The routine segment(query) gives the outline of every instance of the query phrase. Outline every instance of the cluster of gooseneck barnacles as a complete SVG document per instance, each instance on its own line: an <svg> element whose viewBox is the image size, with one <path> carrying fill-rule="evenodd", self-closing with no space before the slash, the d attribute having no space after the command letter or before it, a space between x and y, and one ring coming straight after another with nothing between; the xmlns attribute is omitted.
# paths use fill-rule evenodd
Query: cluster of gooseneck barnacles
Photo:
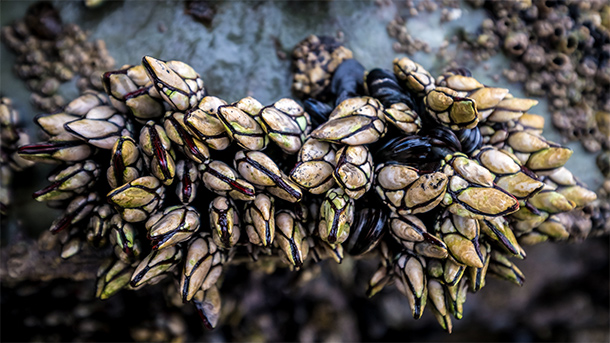
<svg viewBox="0 0 610 343"><path fill-rule="evenodd" d="M69 103L61 112L39 115L34 120L48 136L48 141L19 147L19 157L38 162L62 164L49 178L50 185L34 194L35 199L66 208L49 229L60 237L64 259L76 254L86 240L97 248L109 244L114 254L98 271L97 296L104 299L124 288L135 289L175 276L182 302L194 302L205 324L211 328L217 324L221 303L218 289L222 272L233 261L264 262L299 269L329 258L340 263L346 254L380 257L380 266L368 284L370 297L392 282L407 297L414 317L419 319L427 303L444 329L451 331L451 315L460 319L467 290L476 291L484 286L487 272L521 284L525 278L509 258L525 258L521 245L569 237L569 225L564 214L595 199L595 194L581 186L563 165L573 152L541 137L543 118L527 112L537 101L512 97L507 89L486 87L464 70L450 70L435 79L418 64L405 57L394 61L394 72L376 68L366 72L349 51L331 38L310 36L296 47L294 89L305 105L286 98L265 107L251 96L230 104L206 92L202 78L188 64L145 56L140 64L103 74L105 94L88 91Z"/></svg>

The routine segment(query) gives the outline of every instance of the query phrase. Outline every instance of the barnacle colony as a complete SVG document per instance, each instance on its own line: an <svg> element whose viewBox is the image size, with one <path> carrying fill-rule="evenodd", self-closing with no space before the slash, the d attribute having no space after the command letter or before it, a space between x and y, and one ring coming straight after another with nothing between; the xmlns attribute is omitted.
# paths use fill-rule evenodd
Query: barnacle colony
<svg viewBox="0 0 610 343"><path fill-rule="evenodd" d="M261 256L275 265L301 269L328 258L341 262L346 254L379 258L380 266L371 279L367 293L370 297L392 282L406 296L416 319L422 316L427 303L444 329L451 331L451 316L461 319L467 289L475 293L484 286L487 272L521 284L525 278L509 258L525 258L522 245L569 237L566 213L595 199L595 194L582 186L564 166L572 151L542 138L542 117L526 112L537 102L513 97L508 90L484 86L464 70L449 70L436 80L418 64L406 58L395 59L393 71L377 69L366 72L347 49L331 38L310 36L296 47L294 89L304 100L304 107L289 98L265 106L249 96L231 104L207 94L202 78L188 64L145 56L140 64L103 74L104 94L88 91L68 104L62 112L40 115L34 120L50 138L45 142L20 146L18 155L27 160L62 164L49 179L53 184L35 194L35 199L65 206L65 212L50 228L61 237L64 259L76 254L85 240L98 247L109 244L113 253L98 272L97 296L104 299L123 288L134 289L173 277L181 300L194 303L206 325L211 328L217 324L221 305L219 289L223 269L246 258L255 267Z"/></svg>

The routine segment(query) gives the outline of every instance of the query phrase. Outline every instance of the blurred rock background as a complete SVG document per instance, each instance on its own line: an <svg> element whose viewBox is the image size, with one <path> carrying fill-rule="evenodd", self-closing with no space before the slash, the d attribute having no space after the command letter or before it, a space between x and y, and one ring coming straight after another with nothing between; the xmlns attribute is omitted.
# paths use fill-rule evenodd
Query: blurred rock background
<svg viewBox="0 0 610 343"><path fill-rule="evenodd" d="M393 287L368 300L364 294L366 283L377 266L372 261L347 259L341 265L325 262L310 272L292 273L281 269L271 275L247 270L245 266L233 267L225 277L222 289L223 304L222 325L211 333L204 329L192 305L178 306L170 297L172 284L155 285L136 292L124 291L106 301L94 300L94 276L100 253L90 250L65 262L60 260L56 247L45 247L35 240L59 213L31 200L30 193L43 187L48 170L39 166L16 176L14 204L1 229L0 293L2 341L308 341L536 341L607 342L610 338L609 236L591 237L581 242L549 243L526 247L528 258L517 263L527 278L523 288L491 278L480 292L468 295L463 319L455 322L451 336L441 330L429 310L418 322L411 318L407 302ZM103 39L117 66L138 63L143 55L187 61L203 76L209 92L231 101L250 94L265 104L291 95L290 53L295 44L310 34L338 35L367 69L378 67L390 68L393 58L407 53L435 75L450 63L469 68L481 82L509 88L517 96L523 96L522 84L508 82L500 73L511 65L499 44L490 47L493 57L477 62L456 37L479 34L484 20L493 17L489 7L477 8L461 2L400 2L374 1L341 2L212 2L196 6L178 2L108 1L93 9L75 1L53 3L66 23L74 23L90 33L90 39ZM30 91L12 72L15 56L2 44L0 70L0 93L11 98L33 138L37 132L30 119L39 112L29 103ZM576 151L567 166L594 190L605 180L595 165L595 155L586 152L577 141L568 145ZM1 1L0 22L3 27L24 15L31 1ZM563 143L563 138L553 127L544 97L534 113L547 116L546 137ZM75 81L60 86L59 93L69 100L78 94ZM202 14L199 20L186 12Z"/></svg>

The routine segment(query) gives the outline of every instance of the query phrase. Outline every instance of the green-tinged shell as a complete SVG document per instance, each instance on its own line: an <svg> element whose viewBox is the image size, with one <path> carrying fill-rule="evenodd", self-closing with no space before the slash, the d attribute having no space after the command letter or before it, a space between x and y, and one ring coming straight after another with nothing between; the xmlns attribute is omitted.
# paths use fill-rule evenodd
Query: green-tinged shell
<svg viewBox="0 0 610 343"><path fill-rule="evenodd" d="M388 219L389 230L394 239L400 243L404 248L423 256L432 258L443 259L447 257L448 252L445 243L434 236L428 233L426 227L420 219L412 215L407 215L401 216L393 211Z"/></svg>
<svg viewBox="0 0 610 343"><path fill-rule="evenodd" d="M338 185L344 190L347 195L356 200L363 196L371 188L373 177L373 162L372 155L366 146L346 146L337 151L335 159L335 163L336 167L334 171L333 175Z"/></svg>
<svg viewBox="0 0 610 343"><path fill-rule="evenodd" d="M220 290L225 266L242 265L237 272L253 271L257 278L285 267L296 274L291 282L280 285L286 289L302 285L330 270L350 285L355 279L346 276L358 259L377 258L378 267L371 277L365 294L370 297L392 283L407 299L414 319L422 316L427 302L438 323L450 333L453 319L462 319L467 291L477 292L485 286L488 273L521 285L525 277L510 259L527 257L522 245L584 237L603 226L604 207L598 208L597 196L564 167L573 151L543 138L544 117L526 112L538 101L513 97L508 89L487 87L462 68L449 69L436 80L420 65L405 57L394 59L394 77L378 69L380 81L372 80L352 58L352 53L333 38L310 36L294 50L294 91L307 98L303 105L287 97L267 106L250 96L231 103L207 94L201 76L188 64L144 56L140 66L127 65L102 75L101 82L93 77L78 81L79 90L87 85L103 89L108 95L88 90L65 106L60 95L53 95L58 84L76 72L67 65L85 56L60 56L64 62L30 63L45 56L39 51L28 55L16 69L32 89L42 90L31 99L40 108L62 107L59 111L37 115L34 121L43 130L44 142L32 144L9 98L0 98L0 214L7 215L13 202L12 183L25 180L15 174L36 162L61 164L49 177L50 185L34 193L34 199L64 210L39 243L47 251L59 243L60 258L66 259L87 251L85 243L113 256L97 271L96 297L104 300L124 288L133 290L165 280L166 300L176 306L190 301L209 330L217 326L221 316ZM2 29L2 38L17 52L31 47L44 50L54 42L23 40L29 30L23 22ZM85 42L86 34L77 30L58 41L60 51ZM598 138L610 132L608 115L597 113ZM174 333L184 331L171 320L163 325ZM174 184L173 193L165 206L165 187ZM603 154L597 162L605 172L607 159ZM41 79L45 67L53 74L50 80ZM102 42L89 46L103 54ZM99 173L103 165L107 181ZM233 300L227 310L236 310ZM107 192L105 200L97 193Z"/></svg>
<svg viewBox="0 0 610 343"><path fill-rule="evenodd" d="M152 240L153 245L153 249L162 249L190 239L200 226L200 217L198 212L193 208L189 206L173 206L165 209L162 213L158 213L152 216L146 221L145 226L148 232L148 238Z"/></svg>
<svg viewBox="0 0 610 343"><path fill-rule="evenodd" d="M490 217L503 216L514 212L519 209L519 204L516 198L493 183L494 177L488 170L474 161L467 158L464 154L458 153L444 157L446 165L442 169L444 174L451 175L448 185L446 194L443 199L443 205L447 207L452 213L462 216L477 219L481 219L485 217Z"/></svg>
<svg viewBox="0 0 610 343"><path fill-rule="evenodd" d="M484 256L480 250L479 243L480 227L477 220L446 213L443 217L437 224L436 230L440 235L442 240L446 244L450 254L460 263L471 267L480 268L484 267Z"/></svg>
<svg viewBox="0 0 610 343"><path fill-rule="evenodd" d="M396 163L378 164L375 173L375 190L385 204L401 215L413 214L426 212L434 208L442 201L446 191L448 182L447 177L444 173L439 172L435 172L428 174L420 175L416 169L409 166Z"/></svg>
<svg viewBox="0 0 610 343"><path fill-rule="evenodd" d="M192 135L207 145L212 149L217 150L225 150L230 144L230 138L223 124L217 117L218 109L221 106L226 105L226 102L216 97L210 96L205 96L200 102L197 108L185 112L183 120Z"/></svg>
<svg viewBox="0 0 610 343"><path fill-rule="evenodd" d="M557 190L557 191L570 201L574 203L576 207L582 207L587 205L597 199L596 193L581 186L575 185L576 186L562 187Z"/></svg>
<svg viewBox="0 0 610 343"><path fill-rule="evenodd" d="M68 133L92 145L102 149L111 149L119 137L124 136L131 136L131 123L127 121L125 117L110 106L98 106L90 110L84 117L65 123L64 127Z"/></svg>
<svg viewBox="0 0 610 343"><path fill-rule="evenodd" d="M557 213L566 212L571 210L575 208L575 203L569 200L562 194L554 190L548 188L541 191L537 194L532 197L528 200L529 204L540 210L550 213Z"/></svg>
<svg viewBox="0 0 610 343"><path fill-rule="evenodd" d="M373 143L380 139L385 133L387 128L383 119L383 107L379 101L373 98L367 97L361 97L359 98L352 98L345 100L336 107L330 115L328 121L317 128L311 133L311 137L325 141L350 145L360 145Z"/></svg>
<svg viewBox="0 0 610 343"><path fill-rule="evenodd" d="M436 87L434 78L419 64L406 57L399 58L395 58L393 62L393 70L398 79L402 81L406 88L421 96L422 96L428 93Z"/></svg>
<svg viewBox="0 0 610 343"><path fill-rule="evenodd" d="M500 252L492 250L491 255L491 259L490 264L488 269L488 273L489 273L512 282L520 286L522 285L525 280L523 273L510 261Z"/></svg>
<svg viewBox="0 0 610 343"><path fill-rule="evenodd" d="M466 92L465 91L463 95L468 97L474 100L476 104L477 110L479 113L480 119L484 119L488 118L491 113L495 110L504 98L508 93L508 89L491 87L485 87L475 90Z"/></svg>
<svg viewBox="0 0 610 343"><path fill-rule="evenodd" d="M309 251L309 246L306 239L306 235L301 223L297 220L292 212L288 211L277 212L275 219L276 227L274 245L280 249L283 253L281 255L283 260L285 260L288 264L298 268L302 266Z"/></svg>
<svg viewBox="0 0 610 343"><path fill-rule="evenodd" d="M249 201L254 200L255 194L255 189L250 183L239 177L239 175L229 166L225 163L220 161L213 161L206 165L199 165L201 179L206 187L210 190L220 195L227 195L236 200Z"/></svg>
<svg viewBox="0 0 610 343"><path fill-rule="evenodd" d="M386 108L383 113L385 120L392 124L404 133L408 135L412 134L416 134L421 128L421 120L418 114L412 109L404 103L400 102L401 103L395 103L390 106L390 108Z"/></svg>
<svg viewBox="0 0 610 343"><path fill-rule="evenodd" d="M174 154L171 148L171 141L167 135L163 127L157 124L153 121L149 121L141 130L139 138L139 145L142 152L147 158L145 160L153 175L161 181L165 185L172 185L175 175L175 169Z"/></svg>
<svg viewBox="0 0 610 343"><path fill-rule="evenodd" d="M445 284L452 286L456 285L462 278L466 270L466 265L460 263L455 260L452 255L448 255L447 259L442 260L442 269L443 273L442 274Z"/></svg>
<svg viewBox="0 0 610 343"><path fill-rule="evenodd" d="M110 258L100 266L97 272L96 293L96 297L102 300L104 300L110 297L128 285L134 270L134 268L128 264L118 259Z"/></svg>
<svg viewBox="0 0 610 343"><path fill-rule="evenodd" d="M142 168L142 161L140 157L140 151L136 142L134 139L128 136L121 136L115 143L111 151L110 165L106 174L108 182L111 188L116 188L132 181L136 179L140 176Z"/></svg>
<svg viewBox="0 0 610 343"><path fill-rule="evenodd" d="M467 267L467 273L469 284L469 288L472 292L476 292L485 286L487 270L491 259L490 252L491 254L491 246L487 243L481 244L480 250L482 254L484 263L483 267L479 268L473 267Z"/></svg>
<svg viewBox="0 0 610 343"><path fill-rule="evenodd" d="M425 272L426 264L424 259L418 256L407 253L401 253L397 258L396 263L394 268L396 287L408 300L414 318L419 319L423 314L428 295L427 278Z"/></svg>
<svg viewBox="0 0 610 343"><path fill-rule="evenodd" d="M554 240L563 240L567 239L570 235L568 229L564 223L558 215L551 215L535 229L537 232L545 235Z"/></svg>
<svg viewBox="0 0 610 343"><path fill-rule="evenodd" d="M448 296L448 304L449 310L453 316L457 319L462 319L463 315L463 305L466 299L467 291L468 287L467 284L466 279L462 279L460 283L452 286L449 285L445 285L445 291Z"/></svg>
<svg viewBox="0 0 610 343"><path fill-rule="evenodd" d="M428 304L430 309L433 313L441 327L449 333L451 333L452 329L452 324L447 305L448 301L445 294L445 288L442 283L435 279L428 279Z"/></svg>
<svg viewBox="0 0 610 343"><path fill-rule="evenodd" d="M553 171L558 168L563 167L573 153L572 149L561 147L550 147L531 154L525 165L534 172L540 174Z"/></svg>
<svg viewBox="0 0 610 343"><path fill-rule="evenodd" d="M65 260L66 260L76 255L81 252L83 247L84 239L82 229L74 226L61 231L57 235L59 241L61 245L61 250L60 257Z"/></svg>
<svg viewBox="0 0 610 343"><path fill-rule="evenodd" d="M549 214L546 212L537 210L534 212L526 207L521 207L518 211L510 215L510 218L516 221L511 225L517 236L522 233L530 232L532 230L537 227L548 218Z"/></svg>
<svg viewBox="0 0 610 343"><path fill-rule="evenodd" d="M34 193L33 196L36 201L41 201L64 200L73 198L76 194L81 194L89 190L96 183L100 173L99 166L94 160L87 160L82 162L78 162L63 169L49 176L48 181L52 183L43 189Z"/></svg>
<svg viewBox="0 0 610 343"><path fill-rule="evenodd" d="M519 172L512 175L509 175L497 178L496 181L497 186L507 191L512 195L519 200L525 200L530 198L543 189L544 185L543 183L522 172Z"/></svg>
<svg viewBox="0 0 610 343"><path fill-rule="evenodd" d="M240 226L239 215L236 207L232 200L226 197L220 196L211 201L209 208L209 219L212 230L214 242L220 247L224 249L228 249L236 245L241 235Z"/></svg>
<svg viewBox="0 0 610 343"><path fill-rule="evenodd" d="M287 154L295 154L300 150L308 135L311 130L311 124L309 116L300 105L291 99L284 98L271 105L262 109L260 113L260 119L263 124L263 128L271 140L275 143Z"/></svg>
<svg viewBox="0 0 610 343"><path fill-rule="evenodd" d="M183 62L175 61L166 62L149 56L143 56L142 63L148 76L159 93L165 102L169 103L173 108L179 111L185 111L196 106L199 101L204 97L205 93L203 86L203 82L197 73L189 66Z"/></svg>
<svg viewBox="0 0 610 343"><path fill-rule="evenodd" d="M535 230L534 231L530 231L523 234L518 237L520 244L525 245L534 245L542 243L548 241L550 237L547 235L542 233Z"/></svg>
<svg viewBox="0 0 610 343"><path fill-rule="evenodd" d="M147 283L154 279L158 280L157 277L163 274L167 274L177 267L182 258L182 249L175 246L171 246L163 249L154 250L139 263L134 272L131 278L130 285L133 287L137 287Z"/></svg>
<svg viewBox="0 0 610 343"><path fill-rule="evenodd" d="M501 245L505 250L519 258L525 258L526 256L524 249L519 244L509 224L508 220L504 217L497 217L493 218L480 219L479 221L482 231L485 235Z"/></svg>
<svg viewBox="0 0 610 343"><path fill-rule="evenodd" d="M110 234L110 240L115 254L119 259L125 263L131 264L139 258L141 251L141 243L137 236L137 231L133 225L123 220L120 214L115 214L110 220L111 231Z"/></svg>
<svg viewBox="0 0 610 343"><path fill-rule="evenodd" d="M161 117L165 111L164 103L161 100L157 90L150 84L139 89L125 96L125 105L128 109L128 111L138 122L143 123L147 122L149 120Z"/></svg>
<svg viewBox="0 0 610 343"><path fill-rule="evenodd" d="M195 137L189 132L184 120L185 115L181 112L169 111L165 114L163 125L168 138L173 142L180 147L180 149L188 158L197 163L208 163L210 159L210 153L208 147L200 140Z"/></svg>
<svg viewBox="0 0 610 343"><path fill-rule="evenodd" d="M300 187L314 194L322 194L332 188L335 183L333 176L333 172L335 168L335 150L330 143L317 140L312 137L305 141L297 156L298 162L290 173L290 179L296 183Z"/></svg>
<svg viewBox="0 0 610 343"><path fill-rule="evenodd" d="M275 211L274 198L262 193L256 195L255 199L251 202L247 203L244 212L244 220L246 232L248 236L249 241L253 244L267 247L272 245L275 235Z"/></svg>
<svg viewBox="0 0 610 343"><path fill-rule="evenodd" d="M232 104L242 111L246 113L257 121L259 124L263 125L262 123L261 112L264 106L260 102L252 97L248 96L248 97L243 98Z"/></svg>
<svg viewBox="0 0 610 343"><path fill-rule="evenodd" d="M383 289L387 285L391 283L393 276L393 272L391 268L388 268L388 266L382 263L377 270L373 275L369 281L366 293L367 297L372 297Z"/></svg>
<svg viewBox="0 0 610 343"><path fill-rule="evenodd" d="M503 216L514 212L519 209L519 204L515 198L505 191L496 187L492 188L474 187L469 188L465 188L457 192L448 192L442 203L453 213L462 216L477 219L481 219L485 217L490 217Z"/></svg>
<svg viewBox="0 0 610 343"><path fill-rule="evenodd" d="M226 257L222 251L217 246L209 233L202 233L190 242L184 260L184 266L181 276L179 289L183 302L190 301L199 290L208 290L214 286L222 273L223 267Z"/></svg>
<svg viewBox="0 0 610 343"><path fill-rule="evenodd" d="M513 120L517 120L526 112L538 103L538 100L520 98L516 98L507 95L501 102L497 104L495 109L489 116L486 120L493 122L508 122Z"/></svg>
<svg viewBox="0 0 610 343"><path fill-rule="evenodd" d="M354 201L340 188L336 188L328 191L320 208L320 220L318 226L318 232L321 239L331 244L343 243L347 238L350 232L350 228L354 219Z"/></svg>
<svg viewBox="0 0 610 343"><path fill-rule="evenodd" d="M92 156L96 149L85 142L80 140L49 140L49 141L24 145L19 147L18 152L19 157L29 161L47 163L70 162L76 162L85 160Z"/></svg>
<svg viewBox="0 0 610 343"><path fill-rule="evenodd" d="M261 150L265 149L268 143L268 138L263 128L252 116L238 108L235 104L230 105L225 105L218 107L216 115L223 125L229 136L232 140L236 141L238 145L248 150Z"/></svg>
<svg viewBox="0 0 610 343"><path fill-rule="evenodd" d="M476 103L473 99L469 98L460 97L458 93L451 89L444 87L437 87L429 92L424 98L424 102L427 112L438 122L443 125L448 127L453 130L470 129L476 127L479 121L479 115L477 110Z"/></svg>
<svg viewBox="0 0 610 343"><path fill-rule="evenodd" d="M164 188L157 178L150 176L145 176L132 181L109 192L107 196L108 201L113 204L125 221L132 222L140 222L146 220L153 213L159 209L162 205L164 197Z"/></svg>
<svg viewBox="0 0 610 343"><path fill-rule="evenodd" d="M451 71L448 71L441 75L436 82L438 86L445 87L455 90L461 97L468 97L474 100L481 119L486 119L495 109L506 96L510 90L502 88L487 87L482 84L472 77L458 74Z"/></svg>

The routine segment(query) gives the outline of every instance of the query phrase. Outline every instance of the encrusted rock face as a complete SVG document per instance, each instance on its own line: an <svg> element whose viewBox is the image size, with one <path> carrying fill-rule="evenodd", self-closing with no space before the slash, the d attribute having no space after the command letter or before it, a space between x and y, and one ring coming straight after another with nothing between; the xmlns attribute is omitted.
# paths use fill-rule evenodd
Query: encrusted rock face
<svg viewBox="0 0 610 343"><path fill-rule="evenodd" d="M348 49L332 38L311 36L296 47L293 88L305 105L286 97L266 106L250 96L231 104L206 92L204 78L186 63L143 56L141 64L103 73L104 93L88 91L69 103L62 112L38 116L36 122L48 136L47 142L23 144L12 158L62 165L49 179L51 185L35 193L35 200L60 202L66 210L50 227L59 235L64 259L79 253L85 240L96 246L112 245L112 255L99 271L96 295L104 300L124 288L135 289L177 276L181 301L193 303L207 327L213 328L220 318L222 272L233 263L249 263L256 269L284 267L308 271L324 258L342 262L346 253L380 258L381 264L369 283L369 296L392 283L407 297L414 318L421 318L427 303L443 328L451 332L451 316L460 319L467 290L479 291L488 272L521 285L525 277L509 258L525 258L523 244L570 238L571 227L562 214L589 204L596 198L563 167L573 151L542 138L540 117L526 112L538 102L514 97L506 89L484 86L463 69L447 71L435 80L427 70L407 57L394 60L393 71L375 69L367 73ZM2 144L14 148L19 136L13 128L14 114L6 106L2 108ZM78 231L86 225L87 236Z"/></svg>

